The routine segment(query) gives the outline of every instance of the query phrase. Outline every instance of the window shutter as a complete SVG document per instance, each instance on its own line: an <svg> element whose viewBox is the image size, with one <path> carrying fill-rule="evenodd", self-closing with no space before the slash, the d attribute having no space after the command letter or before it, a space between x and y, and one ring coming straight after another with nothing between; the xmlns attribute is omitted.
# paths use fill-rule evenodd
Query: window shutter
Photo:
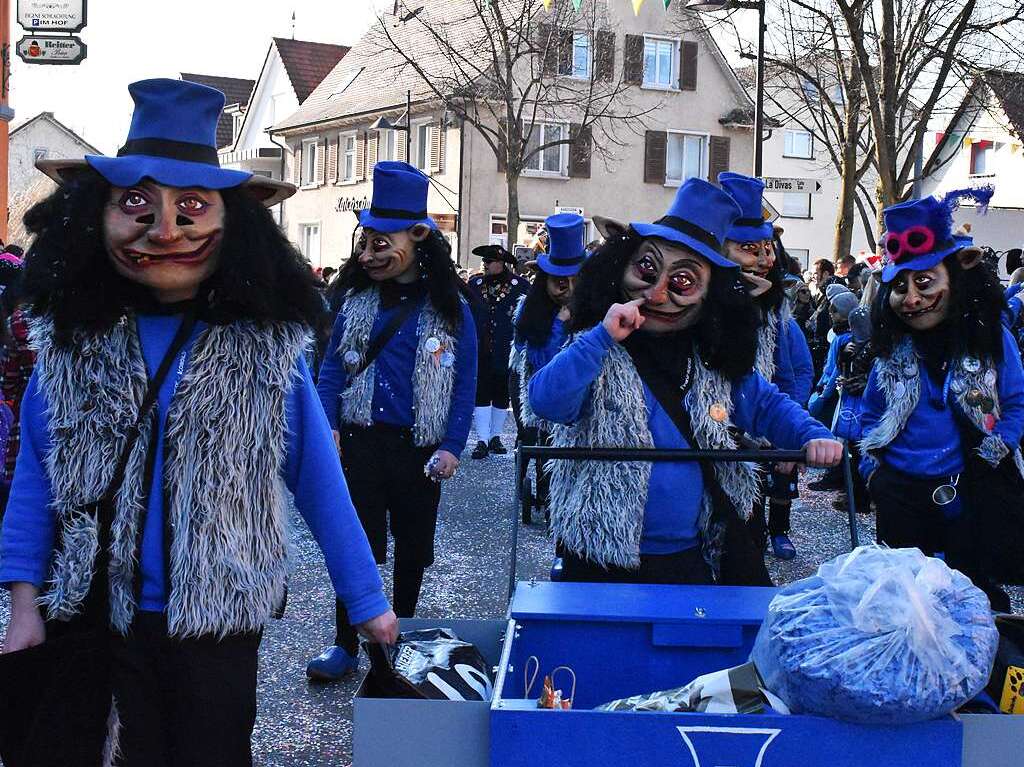
<svg viewBox="0 0 1024 767"><path fill-rule="evenodd" d="M573 66L573 49L574 33L572 29L560 29L558 32L557 57L558 73L564 73L571 74Z"/></svg>
<svg viewBox="0 0 1024 767"><path fill-rule="evenodd" d="M378 152L378 131L371 131L368 133L367 152L367 157L366 161L367 167L366 171L367 175L372 177L372 172L374 167L377 162Z"/></svg>
<svg viewBox="0 0 1024 767"><path fill-rule="evenodd" d="M502 152L502 148L499 143L499 150L497 158L497 171L504 174L507 170L507 156ZM499 120L499 131L504 134L506 143L511 141L508 135L509 131L508 130L507 121L503 120Z"/></svg>
<svg viewBox="0 0 1024 767"><path fill-rule="evenodd" d="M645 137L644 183L664 184L666 171L667 133L663 131L647 131Z"/></svg>
<svg viewBox="0 0 1024 767"><path fill-rule="evenodd" d="M679 87L682 90L696 90L697 86L697 77L698 55L699 48L697 42L687 41L683 41L680 48Z"/></svg>
<svg viewBox="0 0 1024 767"><path fill-rule="evenodd" d="M568 176L572 178L591 178L592 134L591 126L582 126L573 123L570 127L570 134L573 138L573 142L570 147Z"/></svg>
<svg viewBox="0 0 1024 767"><path fill-rule="evenodd" d="M327 139L327 179L332 182L338 182L338 163L340 147L340 135L333 140Z"/></svg>
<svg viewBox="0 0 1024 767"><path fill-rule="evenodd" d="M301 143L297 145L293 154L294 161L293 174L293 183L297 186L301 185L302 153Z"/></svg>
<svg viewBox="0 0 1024 767"><path fill-rule="evenodd" d="M537 36L536 45L541 61L541 71L543 75L554 75L557 70L557 48L556 41L554 37L554 27L549 24L539 24L537 28Z"/></svg>
<svg viewBox="0 0 1024 767"><path fill-rule="evenodd" d="M355 175L357 180L364 180L366 177L366 155L367 157L366 147L367 137L365 132L357 136L356 144Z"/></svg>
<svg viewBox="0 0 1024 767"><path fill-rule="evenodd" d="M428 171L433 174L442 172L442 132L439 125L430 125L428 128Z"/></svg>
<svg viewBox="0 0 1024 767"><path fill-rule="evenodd" d="M402 162L408 162L408 156L406 139L408 134L404 131L395 131L396 151L397 159Z"/></svg>
<svg viewBox="0 0 1024 767"><path fill-rule="evenodd" d="M437 127L438 141L438 173L444 173L446 168L447 134L447 130L440 125Z"/></svg>
<svg viewBox="0 0 1024 767"><path fill-rule="evenodd" d="M316 182L319 186L325 183L326 162L326 145L321 143L318 138L316 145Z"/></svg>
<svg viewBox="0 0 1024 767"><path fill-rule="evenodd" d="M644 39L642 35L630 35L625 35L623 81L628 84L641 85L643 80Z"/></svg>
<svg viewBox="0 0 1024 767"><path fill-rule="evenodd" d="M594 62L595 79L599 81L610 81L614 79L615 35L614 31L608 30L599 30L596 35L596 40Z"/></svg>
<svg viewBox="0 0 1024 767"><path fill-rule="evenodd" d="M718 174L729 170L730 146L731 138L726 136L711 136L709 144L709 165L708 180L714 183L717 183Z"/></svg>

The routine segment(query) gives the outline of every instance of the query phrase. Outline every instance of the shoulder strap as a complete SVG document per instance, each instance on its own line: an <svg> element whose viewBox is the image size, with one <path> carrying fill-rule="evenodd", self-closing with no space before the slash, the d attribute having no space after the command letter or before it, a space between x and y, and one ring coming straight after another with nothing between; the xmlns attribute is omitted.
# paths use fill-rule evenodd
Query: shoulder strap
<svg viewBox="0 0 1024 767"><path fill-rule="evenodd" d="M370 340L365 354L359 366L349 374L348 380L350 381L367 369L379 355L385 346L393 337L411 314L418 304L417 299L409 298L405 303L401 304L386 326L374 337Z"/></svg>

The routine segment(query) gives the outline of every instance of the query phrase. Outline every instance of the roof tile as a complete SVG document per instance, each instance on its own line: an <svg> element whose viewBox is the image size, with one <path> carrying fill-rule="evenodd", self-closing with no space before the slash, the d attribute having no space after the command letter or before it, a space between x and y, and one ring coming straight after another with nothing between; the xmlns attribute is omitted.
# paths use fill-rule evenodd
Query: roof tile
<svg viewBox="0 0 1024 767"><path fill-rule="evenodd" d="M225 105L240 104L243 108L247 106L255 84L253 80L228 77L205 75L182 72L180 78L217 89L225 95ZM232 116L222 113L217 125L217 138L218 150L233 143L234 135Z"/></svg>
<svg viewBox="0 0 1024 767"><path fill-rule="evenodd" d="M274 38L274 42L293 87L300 106L337 64L351 49L346 46L312 42L281 38Z"/></svg>

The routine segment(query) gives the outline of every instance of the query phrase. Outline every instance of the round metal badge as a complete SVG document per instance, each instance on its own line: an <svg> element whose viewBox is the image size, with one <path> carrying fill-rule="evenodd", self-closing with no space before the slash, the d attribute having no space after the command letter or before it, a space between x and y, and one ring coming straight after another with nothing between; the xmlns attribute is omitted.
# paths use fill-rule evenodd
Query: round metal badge
<svg viewBox="0 0 1024 767"><path fill-rule="evenodd" d="M898 380L893 387L893 395L895 399L900 399L905 396L906 392L906 387L904 383Z"/></svg>
<svg viewBox="0 0 1024 767"><path fill-rule="evenodd" d="M355 366L359 364L361 360L361 355L357 352L353 350L348 350L343 356L344 363L349 366Z"/></svg>
<svg viewBox="0 0 1024 767"><path fill-rule="evenodd" d="M440 364L442 367L449 368L453 366L455 362L455 354L450 351L446 351L441 354L440 359Z"/></svg>
<svg viewBox="0 0 1024 767"><path fill-rule="evenodd" d="M728 416L728 410L722 403L714 403L709 408L709 415L711 419L718 423L724 422Z"/></svg>
<svg viewBox="0 0 1024 767"><path fill-rule="evenodd" d="M424 348L427 352L433 354L437 352L441 349L441 341L435 337L431 337L426 340Z"/></svg>
<svg viewBox="0 0 1024 767"><path fill-rule="evenodd" d="M981 365L980 361L972 357L966 357L963 361L962 366L967 372L976 373L981 370Z"/></svg>

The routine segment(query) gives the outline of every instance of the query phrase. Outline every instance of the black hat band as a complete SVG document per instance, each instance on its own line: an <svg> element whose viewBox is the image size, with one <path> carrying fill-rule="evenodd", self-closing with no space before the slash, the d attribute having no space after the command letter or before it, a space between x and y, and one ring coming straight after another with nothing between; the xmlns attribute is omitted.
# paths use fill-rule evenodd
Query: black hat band
<svg viewBox="0 0 1024 767"><path fill-rule="evenodd" d="M558 257L549 255L547 260L552 264L558 266L574 266L585 261L585 255L581 254L582 255L571 257Z"/></svg>
<svg viewBox="0 0 1024 767"><path fill-rule="evenodd" d="M145 138L143 139L133 139L126 142L117 152L118 157L134 155L146 155L210 165L220 167L216 148L207 145L156 138Z"/></svg>
<svg viewBox="0 0 1024 767"><path fill-rule="evenodd" d="M738 218L733 222L733 226L752 227L759 227L766 223L765 219L761 218Z"/></svg>
<svg viewBox="0 0 1024 767"><path fill-rule="evenodd" d="M710 232L684 219L675 216L667 215L653 223L659 225L666 226L690 237L720 253L721 249L721 244L718 239Z"/></svg>
<svg viewBox="0 0 1024 767"><path fill-rule="evenodd" d="M371 205L370 211L370 215L378 218L404 220L417 220L427 218L428 214L426 210L414 211L399 209L381 208Z"/></svg>

